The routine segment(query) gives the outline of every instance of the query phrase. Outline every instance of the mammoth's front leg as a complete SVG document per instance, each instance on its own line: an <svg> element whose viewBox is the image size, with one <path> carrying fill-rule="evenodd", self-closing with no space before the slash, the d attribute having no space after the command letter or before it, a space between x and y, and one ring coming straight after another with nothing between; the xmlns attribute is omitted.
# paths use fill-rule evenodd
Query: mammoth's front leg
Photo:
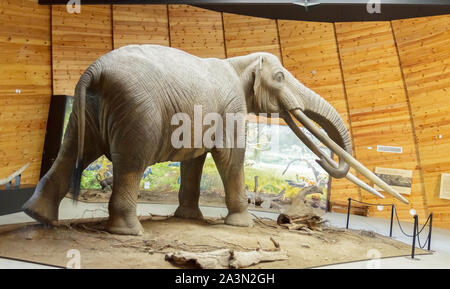
<svg viewBox="0 0 450 289"><path fill-rule="evenodd" d="M248 212L248 200L245 194L244 163L245 149L241 148L232 148L230 149L217 149L212 152L213 157L222 180L225 190L225 196L228 214L225 220L226 224L237 226L251 226L253 223Z"/></svg>
<svg viewBox="0 0 450 289"><path fill-rule="evenodd" d="M175 212L176 217L191 219L204 219L199 207L200 186L202 171L206 156L205 154L194 159L182 161L180 169L181 180L179 194L179 206Z"/></svg>
<svg viewBox="0 0 450 289"><path fill-rule="evenodd" d="M109 219L106 228L111 233L126 235L141 235L144 231L137 217L136 210L139 186L140 180L145 169L131 161L126 161L114 160L113 156L113 181L114 185L108 208L109 212Z"/></svg>

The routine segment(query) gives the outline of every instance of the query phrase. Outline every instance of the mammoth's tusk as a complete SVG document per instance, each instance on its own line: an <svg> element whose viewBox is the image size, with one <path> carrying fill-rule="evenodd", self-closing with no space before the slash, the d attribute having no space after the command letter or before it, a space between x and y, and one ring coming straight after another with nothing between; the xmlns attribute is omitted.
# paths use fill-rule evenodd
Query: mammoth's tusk
<svg viewBox="0 0 450 289"><path fill-rule="evenodd" d="M308 118L301 110L295 109L290 112L316 137L336 154L341 158L342 158L352 167L383 190L406 204L409 204L409 202L395 190L390 186L378 177L338 145L315 125L313 121Z"/></svg>
<svg viewBox="0 0 450 289"><path fill-rule="evenodd" d="M346 176L347 179L353 183L357 185L368 192L373 194L383 199L386 197L380 193L370 186L355 176L349 172ZM329 156L324 155L325 160L332 165L336 167L337 167L337 165L332 158L328 157Z"/></svg>
<svg viewBox="0 0 450 289"><path fill-rule="evenodd" d="M338 165L334 160L324 153L314 144L312 142L300 129L294 122L290 116L291 115L284 115L283 118L299 139L312 150L314 154L315 154L323 160L325 160L327 163L336 168ZM380 193L370 186L349 172L345 177L350 181L365 190L379 197L384 199L385 197Z"/></svg>
<svg viewBox="0 0 450 289"><path fill-rule="evenodd" d="M21 174L29 165L29 162L22 167L16 171L8 177L4 179L0 179L0 185L2 185L6 184L10 182L17 176Z"/></svg>
<svg viewBox="0 0 450 289"><path fill-rule="evenodd" d="M316 162L331 176L335 178L342 178L346 176L348 172L349 168L348 164L346 164L341 158L339 165L335 166L334 164L327 161L326 156L319 147L316 146L300 129L295 123L290 115L287 113L282 115L282 117L300 140L315 154L321 159Z"/></svg>
<svg viewBox="0 0 450 289"><path fill-rule="evenodd" d="M363 189L383 199L386 197L380 193L370 186L352 174L350 173L348 173L346 177L348 180L355 184L359 186Z"/></svg>
<svg viewBox="0 0 450 289"><path fill-rule="evenodd" d="M339 165L335 166L330 164L322 158L323 159L321 159L315 161L326 171L333 177L339 179L344 177L348 174L349 168L348 163L344 162L342 158L339 159Z"/></svg>
<svg viewBox="0 0 450 289"><path fill-rule="evenodd" d="M385 196L380 193L370 186L349 172L345 177L346 178L353 183L357 185L368 192L373 194L385 200ZM322 157L324 158L326 162L335 167L339 166L338 165L332 158L324 154Z"/></svg>

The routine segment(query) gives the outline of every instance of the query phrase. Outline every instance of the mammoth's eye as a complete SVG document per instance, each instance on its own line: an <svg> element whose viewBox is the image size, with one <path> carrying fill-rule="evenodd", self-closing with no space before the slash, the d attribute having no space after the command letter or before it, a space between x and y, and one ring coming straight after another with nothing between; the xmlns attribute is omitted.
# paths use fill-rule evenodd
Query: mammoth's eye
<svg viewBox="0 0 450 289"><path fill-rule="evenodd" d="M282 71L280 71L276 72L273 76L273 79L279 82L282 82L284 79L284 75Z"/></svg>

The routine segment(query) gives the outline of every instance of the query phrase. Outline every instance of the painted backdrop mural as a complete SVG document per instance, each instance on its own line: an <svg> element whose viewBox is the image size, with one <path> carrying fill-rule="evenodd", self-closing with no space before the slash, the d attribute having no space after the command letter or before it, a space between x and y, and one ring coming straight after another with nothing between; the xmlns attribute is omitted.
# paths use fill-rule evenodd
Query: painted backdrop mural
<svg viewBox="0 0 450 289"><path fill-rule="evenodd" d="M316 208L326 209L327 193L329 178L328 174L315 162L316 156L302 143L287 126L278 124L249 122L247 133L247 146L245 162L245 178L247 195L251 207L269 210L280 210L284 204L289 204L302 188L314 185L318 187L317 194L307 195L307 201ZM180 185L179 162L166 162L156 164L146 169L141 180L139 202L168 203L178 203L178 192ZM110 196L113 184L113 164L103 155L90 165L83 173L81 184L81 191L80 201L107 201ZM224 188L212 157L209 153L202 172L200 205L224 206ZM65 125L66 127L73 104L69 101L66 110ZM310 135L316 144L329 154L329 150L302 128L305 134Z"/></svg>

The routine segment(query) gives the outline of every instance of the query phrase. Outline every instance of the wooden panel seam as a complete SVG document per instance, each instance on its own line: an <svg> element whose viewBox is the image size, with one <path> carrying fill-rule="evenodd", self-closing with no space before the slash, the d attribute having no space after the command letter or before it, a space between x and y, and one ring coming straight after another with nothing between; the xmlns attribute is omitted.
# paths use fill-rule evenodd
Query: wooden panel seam
<svg viewBox="0 0 450 289"><path fill-rule="evenodd" d="M172 47L171 37L170 20L169 5L166 5L167 21L168 37L169 47Z"/></svg>
<svg viewBox="0 0 450 289"><path fill-rule="evenodd" d="M347 115L347 120L349 127L353 149L353 154L356 159L357 159L356 151L355 147L353 129L350 112L348 100L347 92L344 75L342 66L341 55L337 37L335 23L333 23L333 29L337 52L341 77L343 88L344 97L346 105ZM357 185L357 189L359 200L360 201L362 201L362 195L361 188ZM333 177L332 179L330 176L330 187L331 189L332 181Z"/></svg>
<svg viewBox="0 0 450 289"><path fill-rule="evenodd" d="M412 114L412 110L411 106L409 93L406 84L405 76L403 71L397 40L394 29L392 25L392 21L389 21L395 45L397 56L398 63L400 70L403 84L403 88L405 92L406 99L411 125L416 155L416 160L420 177L421 187L422 188L423 204L422 204L427 216L429 213L427 203L427 197L424 178L421 161L418 145L414 119Z"/></svg>
<svg viewBox="0 0 450 289"><path fill-rule="evenodd" d="M223 34L222 32L224 47L224 51L225 59L228 58L228 54L226 40L225 32L224 17L224 13L222 12L220 12L221 13L222 29Z"/></svg>
<svg viewBox="0 0 450 289"><path fill-rule="evenodd" d="M278 19L275 19L275 23L277 32L277 37L279 49L280 57L281 64L284 66L284 62L282 50L281 45L280 34L279 30L279 26Z"/></svg>
<svg viewBox="0 0 450 289"><path fill-rule="evenodd" d="M111 25L111 36L112 50L116 49L114 43L115 43L114 40L114 15L113 6L111 3L110 8Z"/></svg>

